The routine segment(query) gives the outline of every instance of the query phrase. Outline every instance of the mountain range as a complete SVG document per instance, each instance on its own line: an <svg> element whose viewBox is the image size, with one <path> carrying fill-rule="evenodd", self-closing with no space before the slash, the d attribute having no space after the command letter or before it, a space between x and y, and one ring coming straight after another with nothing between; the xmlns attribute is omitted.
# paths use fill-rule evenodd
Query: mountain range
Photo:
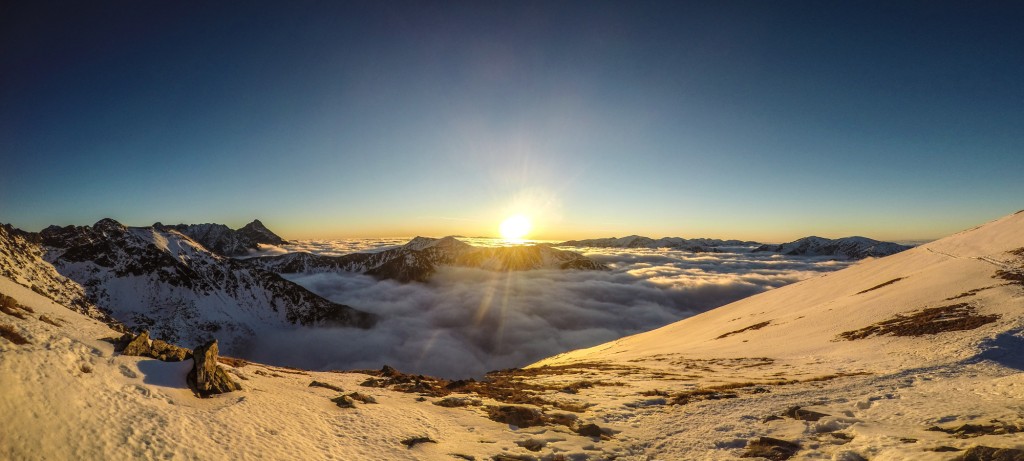
<svg viewBox="0 0 1024 461"><path fill-rule="evenodd" d="M615 237L566 241L553 245L561 247L624 248L662 248L675 249L697 253L706 252L721 252L725 247L732 251L773 252L793 256L824 256L845 259L858 259L888 256L906 250L912 247L889 242L883 242L863 237L847 237L836 239L830 239L813 236L806 237L787 243L775 245L749 241L702 238L688 239L677 237L667 237L656 239L634 235L619 238Z"/></svg>
<svg viewBox="0 0 1024 461"><path fill-rule="evenodd" d="M883 242L863 237L854 236L837 239L830 239L814 236L810 236L788 243L777 245L760 245L751 252L771 252L794 256L826 256L841 257L849 259L861 259L869 257L884 257L907 250L913 247L887 242Z"/></svg>
<svg viewBox="0 0 1024 461"><path fill-rule="evenodd" d="M402 282L426 282L439 267L447 266L476 268L494 271L519 271L544 269L573 270L608 270L605 266L577 253L556 249L543 245L529 245L502 247L476 247L449 236L441 238L416 237L400 247L372 253L356 253L339 256L325 256L302 252L289 253L284 255L246 259L245 263L279 273L355 272L368 274L382 279L392 279Z"/></svg>
<svg viewBox="0 0 1024 461"><path fill-rule="evenodd" d="M648 332L543 359L524 368L494 371L481 380L451 380L406 374L392 368L343 372L297 370L224 358L219 365L242 389L205 399L196 398L185 384L189 364L123 355L102 338L120 335L79 307L64 305L64 296L76 297L50 270L29 235L2 227L4 258L39 267L30 269L4 264L0 282L0 415L0 459L224 458L307 459L491 459L498 460L609 459L817 459L1014 460L1024 458L1024 419L1019 408L1024 395L1024 216L1021 212L919 247L771 290ZM187 242L152 228L123 228L107 221L75 234L117 240L136 234L160 247L156 234L187 247L170 251L178 257L195 257ZM117 262L110 271L133 271L104 249L103 261ZM421 252L441 244L421 239L409 249Z"/></svg>

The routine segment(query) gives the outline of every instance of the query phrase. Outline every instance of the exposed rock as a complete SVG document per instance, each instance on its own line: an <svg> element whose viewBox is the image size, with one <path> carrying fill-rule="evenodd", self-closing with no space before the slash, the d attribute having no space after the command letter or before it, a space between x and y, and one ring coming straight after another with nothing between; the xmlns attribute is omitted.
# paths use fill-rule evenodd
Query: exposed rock
<svg viewBox="0 0 1024 461"><path fill-rule="evenodd" d="M333 390L337 392L345 392L341 387L331 384L313 380L309 385L309 387L319 387L328 389Z"/></svg>
<svg viewBox="0 0 1024 461"><path fill-rule="evenodd" d="M354 392L346 395L353 400L361 402L365 404L376 404L377 402L375 398L371 396L357 392Z"/></svg>
<svg viewBox="0 0 1024 461"><path fill-rule="evenodd" d="M432 402L436 405L444 407L456 407L475 406L479 406L483 403L481 399L469 397L462 397L451 396L442 399L438 401Z"/></svg>
<svg viewBox="0 0 1024 461"><path fill-rule="evenodd" d="M187 377L188 384L197 395L204 398L212 395L241 390L241 386L230 378L224 370L218 366L217 361L218 348L216 339L198 347L194 350L193 359L194 365Z"/></svg>
<svg viewBox="0 0 1024 461"><path fill-rule="evenodd" d="M39 320L45 323L47 323L54 326L59 327L61 326L56 319L50 317L44 314L39 316Z"/></svg>
<svg viewBox="0 0 1024 461"><path fill-rule="evenodd" d="M133 356L152 357L152 349L150 345L149 331L143 331L142 333L129 340L120 353L124 355Z"/></svg>
<svg viewBox="0 0 1024 461"><path fill-rule="evenodd" d="M546 441L531 438L524 440L514 442L519 446L529 451L533 451L534 452L539 451L546 446Z"/></svg>
<svg viewBox="0 0 1024 461"><path fill-rule="evenodd" d="M491 420L512 425L521 428L542 425L546 422L544 416L539 410L530 407L507 405L503 406L488 407L488 416Z"/></svg>
<svg viewBox="0 0 1024 461"><path fill-rule="evenodd" d="M599 438L605 435L603 430L595 424L590 423L588 424L584 424L574 430L579 435L590 437L595 437Z"/></svg>
<svg viewBox="0 0 1024 461"><path fill-rule="evenodd" d="M797 420L808 421L817 421L824 417L831 415L804 409L798 406L790 407L785 413L784 415Z"/></svg>
<svg viewBox="0 0 1024 461"><path fill-rule="evenodd" d="M159 360L169 362L177 362L186 360L191 357L192 352L188 349L177 346L155 338L152 342L151 347L152 356Z"/></svg>
<svg viewBox="0 0 1024 461"><path fill-rule="evenodd" d="M343 408L355 408L355 401L350 397L346 395L342 395L330 400L335 403L338 407Z"/></svg>
<svg viewBox="0 0 1024 461"><path fill-rule="evenodd" d="M420 436L418 437L411 437L401 441L401 443L405 445L409 448L411 448L416 445L422 443L438 443L429 437Z"/></svg>
<svg viewBox="0 0 1024 461"><path fill-rule="evenodd" d="M788 441L767 437L762 437L747 444L747 451L740 455L741 458L755 458L759 457L768 459L774 461L783 461L789 459L800 449L800 445Z"/></svg>
<svg viewBox="0 0 1024 461"><path fill-rule="evenodd" d="M1024 461L1024 450L1008 448L996 448L984 446L975 446L970 448L954 461Z"/></svg>

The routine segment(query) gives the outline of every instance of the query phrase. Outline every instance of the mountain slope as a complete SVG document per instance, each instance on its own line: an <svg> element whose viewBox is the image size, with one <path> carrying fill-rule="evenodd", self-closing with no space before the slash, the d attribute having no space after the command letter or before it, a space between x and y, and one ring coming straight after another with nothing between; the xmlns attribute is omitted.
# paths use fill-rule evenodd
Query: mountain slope
<svg viewBox="0 0 1024 461"><path fill-rule="evenodd" d="M863 259L869 257L884 257L904 251L913 247L887 242L883 242L863 237L848 237L836 239L830 239L814 236L810 236L791 242L778 245L762 245L751 251L756 252L775 252L787 255L806 256L828 256L852 259Z"/></svg>
<svg viewBox="0 0 1024 461"><path fill-rule="evenodd" d="M223 349L229 353L238 353L245 349L246 340L262 328L296 324L368 327L373 321L372 315L324 299L274 273L245 265L235 260L212 253L195 241L169 227L126 227L111 219L104 219L91 226L48 228L41 232L40 239L47 248L47 259L57 271L85 287L88 298L134 329L149 329L159 338L192 346L208 339L215 333L222 338Z"/></svg>
<svg viewBox="0 0 1024 461"><path fill-rule="evenodd" d="M280 273L351 272L364 273L383 279L392 279L404 282L414 281L425 282L439 267L448 266L469 267L495 271L514 271L550 269L606 270L605 266L577 253L554 249L544 245L499 247L491 248L471 246L452 237L438 238L416 237L401 247L373 253L357 253L340 256L323 256L306 253L293 253L277 256L245 259L246 264Z"/></svg>

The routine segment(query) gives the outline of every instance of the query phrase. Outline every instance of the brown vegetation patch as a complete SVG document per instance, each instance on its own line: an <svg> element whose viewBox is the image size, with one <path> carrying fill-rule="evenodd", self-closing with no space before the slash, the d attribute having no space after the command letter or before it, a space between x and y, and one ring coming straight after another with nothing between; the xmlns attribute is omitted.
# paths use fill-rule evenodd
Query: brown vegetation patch
<svg viewBox="0 0 1024 461"><path fill-rule="evenodd" d="M898 314L892 318L858 330L849 331L839 334L840 339L852 340L863 339L873 335L912 336L921 336L953 331L972 330L986 324L994 322L1000 318L998 314L984 315L977 315L975 306L965 303L960 303L947 306L931 308L908 314Z"/></svg>
<svg viewBox="0 0 1024 461"><path fill-rule="evenodd" d="M17 345L23 345L28 344L31 342L15 330L13 326L5 324L0 324L0 336Z"/></svg>
<svg viewBox="0 0 1024 461"><path fill-rule="evenodd" d="M717 337L716 339L722 339L727 337L733 335L741 333L748 331L758 330L767 326L772 322L769 320L752 325L741 329L725 333Z"/></svg>
<svg viewBox="0 0 1024 461"><path fill-rule="evenodd" d="M895 283L904 279L903 277L898 277L900 278L893 279L872 287L856 293L858 295L862 294L879 289L884 287Z"/></svg>
<svg viewBox="0 0 1024 461"><path fill-rule="evenodd" d="M729 398L737 398L741 394L757 394L771 392L764 386L779 386L806 383L828 381L844 377L866 375L871 374L866 372L855 372L851 373L840 373L820 376L799 380L787 380L783 379L763 382L746 382L730 383L694 389L671 395L670 404L681 405L704 400L717 400ZM659 396L670 397L668 393L660 390L644 391L640 394L646 396Z"/></svg>
<svg viewBox="0 0 1024 461"><path fill-rule="evenodd" d="M587 365L569 365L571 366L545 367L530 369L510 369L489 372L481 381L471 379L454 381L422 375L414 375L402 373L389 366L385 366L379 371L362 370L358 372L373 376L360 384L366 387L388 388L400 392L415 393L430 397L444 397L453 393L474 394L504 403L533 405L541 407L545 406L572 412L584 412L591 404L569 401L552 400L542 397L545 392L556 391L571 393L577 393L582 389L598 386L620 386L624 384L598 381L577 381L565 384L544 385L527 382L526 378L541 377L550 375L573 374L569 369L585 367ZM610 365L605 368L629 368Z"/></svg>

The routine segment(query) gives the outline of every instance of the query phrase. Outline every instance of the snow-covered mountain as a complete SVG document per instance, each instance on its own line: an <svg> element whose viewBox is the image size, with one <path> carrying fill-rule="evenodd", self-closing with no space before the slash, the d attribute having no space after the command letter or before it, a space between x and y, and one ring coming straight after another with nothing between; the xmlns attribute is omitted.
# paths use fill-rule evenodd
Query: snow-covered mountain
<svg viewBox="0 0 1024 461"><path fill-rule="evenodd" d="M119 355L102 338L117 334L105 326L1 275L0 292L11 299L0 312L0 458L7 459L446 459L541 460L763 459L884 460L1014 460L1024 458L1024 372L1024 216L1022 212L925 245L756 295L656 330L551 357L522 369L495 371L483 379L451 381L403 374L387 366L380 371L312 372L230 360L220 363L243 390L200 400L184 385L190 364Z"/></svg>
<svg viewBox="0 0 1024 461"><path fill-rule="evenodd" d="M913 247L887 242L883 242L859 236L831 239L814 236L809 236L787 243L776 245L765 244L755 248L752 252L773 252L798 256L829 256L850 259L861 259L871 257L884 257L904 251Z"/></svg>
<svg viewBox="0 0 1024 461"><path fill-rule="evenodd" d="M720 247L735 247L760 245L760 243L751 241L727 240L704 238L687 239L679 237L665 237L657 239L635 235L618 238L616 237L567 241L554 245L565 247L619 248L669 248L695 252L718 252Z"/></svg>
<svg viewBox="0 0 1024 461"><path fill-rule="evenodd" d="M45 261L38 235L22 231L7 224L0 224L0 275L7 278L81 314L99 320L119 329L123 328L103 310L96 307L88 298L82 286L58 273L53 266Z"/></svg>
<svg viewBox="0 0 1024 461"><path fill-rule="evenodd" d="M326 325L369 327L373 321L372 315L324 299L274 273L213 253L200 244L169 226L127 227L111 219L104 219L91 226L48 227L38 237L46 249L45 259L61 274L85 287L86 297L134 330L149 329L156 337L192 346L217 335L228 354L244 350L246 340L261 328L295 324L311 326Z"/></svg>
<svg viewBox="0 0 1024 461"><path fill-rule="evenodd" d="M515 271L547 269L607 270L605 266L575 252L559 250L544 245L497 247L475 247L452 237L437 238L417 237L400 247L373 253L357 253L339 256L324 256L301 252L275 256L253 258L245 260L246 264L281 273L355 272L368 274L383 279L392 279L403 282L415 281L426 282L439 267L447 266L468 267L497 271Z"/></svg>
<svg viewBox="0 0 1024 461"><path fill-rule="evenodd" d="M152 226L158 229L173 229L185 235L199 243L212 252L225 256L245 256L249 251L258 249L259 244L276 245L285 245L289 243L265 227L262 222L257 219L237 230L233 230L222 224L190 224L164 225L158 222Z"/></svg>

